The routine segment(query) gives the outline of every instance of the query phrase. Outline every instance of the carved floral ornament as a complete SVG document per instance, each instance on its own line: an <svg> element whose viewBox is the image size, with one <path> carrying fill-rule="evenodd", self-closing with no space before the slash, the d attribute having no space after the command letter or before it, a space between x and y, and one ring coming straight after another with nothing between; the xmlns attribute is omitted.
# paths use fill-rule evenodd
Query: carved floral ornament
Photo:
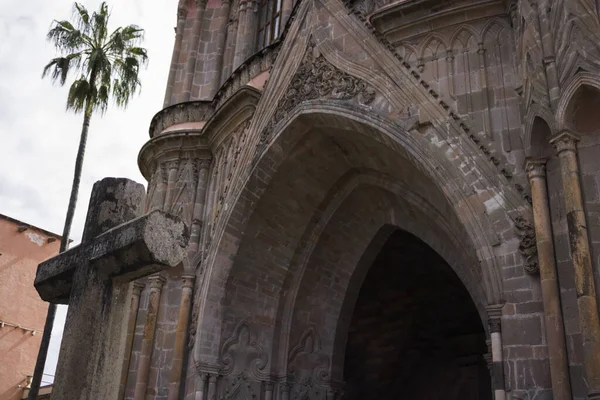
<svg viewBox="0 0 600 400"><path fill-rule="evenodd" d="M537 250L535 230L532 224L522 216L518 216L514 222L516 232L520 240L519 247L519 251L525 260L524 270L529 274L534 275L539 273L539 267L537 257Z"/></svg>
<svg viewBox="0 0 600 400"><path fill-rule="evenodd" d="M298 105L306 101L319 99L342 100L350 100L354 99L361 105L368 105L375 99L376 91L363 80L353 76L338 69L327 61L313 45L308 48L304 59L289 85L269 123L265 128L261 137L261 145L266 142L275 125L282 120Z"/></svg>

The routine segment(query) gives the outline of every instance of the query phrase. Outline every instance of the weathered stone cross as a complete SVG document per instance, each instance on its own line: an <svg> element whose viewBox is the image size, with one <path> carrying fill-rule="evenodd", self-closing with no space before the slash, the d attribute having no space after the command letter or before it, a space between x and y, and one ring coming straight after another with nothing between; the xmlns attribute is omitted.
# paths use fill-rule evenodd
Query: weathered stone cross
<svg viewBox="0 0 600 400"><path fill-rule="evenodd" d="M186 226L178 219L157 210L139 218L144 194L143 186L127 179L107 178L96 183L93 189L81 244L39 265L34 285L44 301L69 304L67 316L52 395L52 399L117 399L121 375L122 361L125 345L129 304L131 296L129 283L133 280L179 264L183 259L188 238Z"/></svg>

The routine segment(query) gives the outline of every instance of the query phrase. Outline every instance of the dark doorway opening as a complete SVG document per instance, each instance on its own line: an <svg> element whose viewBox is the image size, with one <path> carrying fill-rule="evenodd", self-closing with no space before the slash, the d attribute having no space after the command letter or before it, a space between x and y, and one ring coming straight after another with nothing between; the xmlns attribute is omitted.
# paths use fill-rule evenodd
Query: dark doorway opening
<svg viewBox="0 0 600 400"><path fill-rule="evenodd" d="M479 314L467 290L449 265L430 247L412 234L398 230L387 241L368 272L356 303L349 331L345 354L344 377L346 384L344 399L413 400L492 400L490 376L484 356L487 351L486 338Z"/></svg>

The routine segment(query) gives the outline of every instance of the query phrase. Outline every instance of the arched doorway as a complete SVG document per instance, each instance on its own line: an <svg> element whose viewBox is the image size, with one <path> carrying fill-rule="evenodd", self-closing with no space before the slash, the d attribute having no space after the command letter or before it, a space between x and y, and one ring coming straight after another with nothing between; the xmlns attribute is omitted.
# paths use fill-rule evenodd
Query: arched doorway
<svg viewBox="0 0 600 400"><path fill-rule="evenodd" d="M425 243L415 236L402 230L397 230L390 235L372 264L362 286L352 315L345 352L344 379L346 383L344 399L352 400L375 398L382 400L404 398L410 399L491 400L491 382L484 355L487 351L486 335L477 311L466 289L446 261Z"/></svg>

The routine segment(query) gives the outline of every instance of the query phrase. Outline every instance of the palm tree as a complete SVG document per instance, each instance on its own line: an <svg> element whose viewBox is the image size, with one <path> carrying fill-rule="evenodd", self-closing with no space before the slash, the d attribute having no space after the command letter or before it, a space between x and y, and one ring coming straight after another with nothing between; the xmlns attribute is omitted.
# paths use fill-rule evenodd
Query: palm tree
<svg viewBox="0 0 600 400"><path fill-rule="evenodd" d="M141 66L146 65L148 59L146 50L139 45L143 39L144 30L134 24L117 28L109 36L108 25L110 14L106 2L102 2L97 12L89 13L83 5L74 3L73 22L54 20L46 38L57 48L59 56L51 60L43 69L42 78L49 76L55 82L63 86L66 82L69 74L73 73L78 76L70 87L67 98L66 109L78 113L83 112L84 116L68 208L63 231L60 252L64 252L67 247L78 194L85 150L90 122L93 112L104 114L111 96L118 107L126 107L131 97L138 92L141 86L138 74ZM49 307L40 348L28 399L36 399L46 358L48 346L56 309L56 304L50 304Z"/></svg>

